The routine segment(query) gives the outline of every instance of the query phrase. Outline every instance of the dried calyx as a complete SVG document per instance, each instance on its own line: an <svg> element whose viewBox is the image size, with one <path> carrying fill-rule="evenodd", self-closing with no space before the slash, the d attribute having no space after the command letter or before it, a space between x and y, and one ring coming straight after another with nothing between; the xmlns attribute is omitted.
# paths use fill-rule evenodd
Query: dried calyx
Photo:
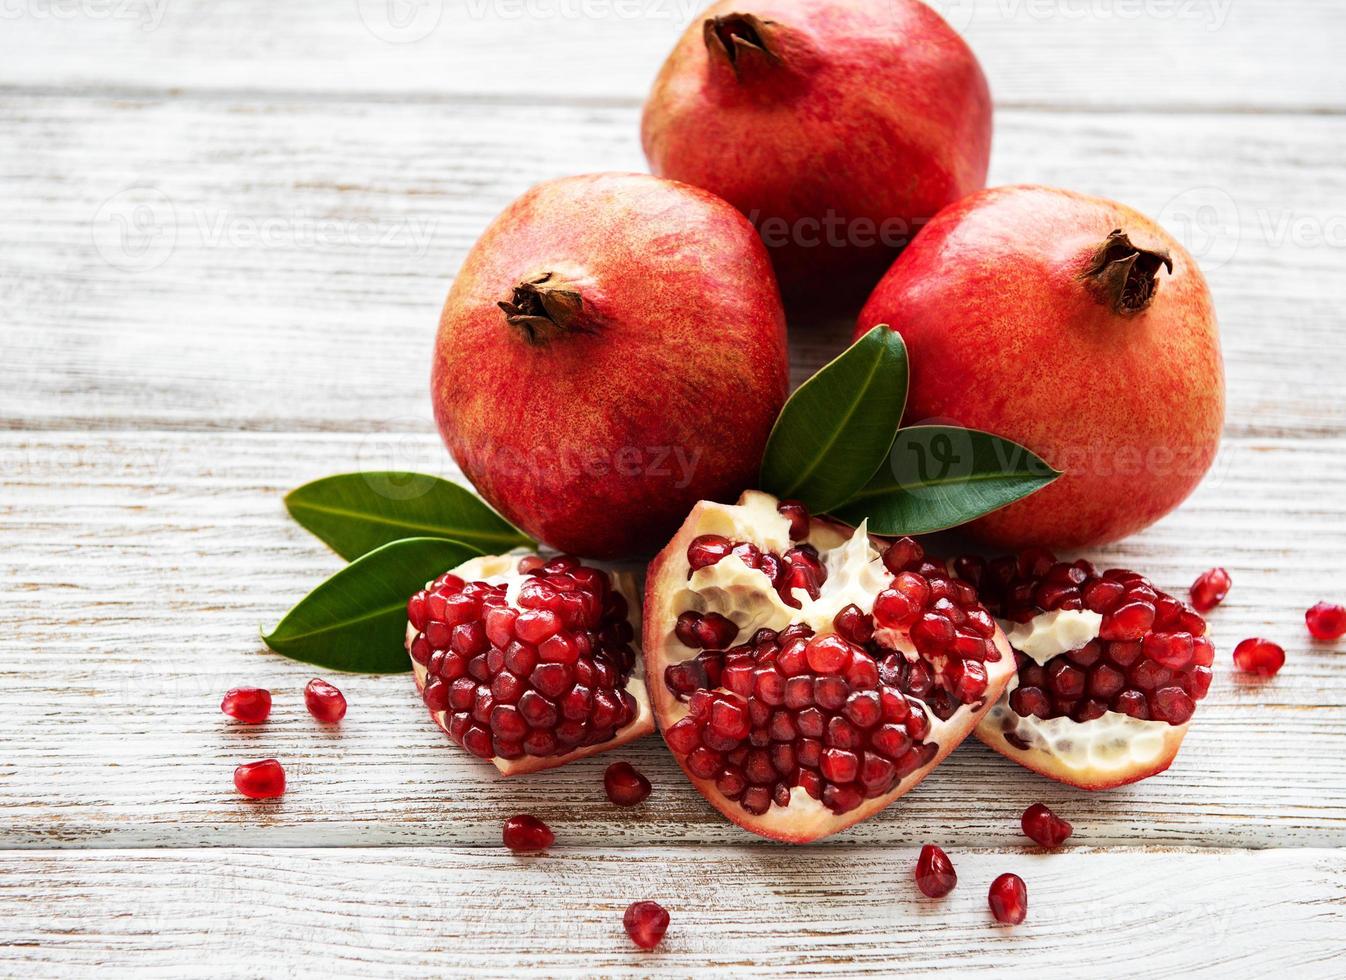
<svg viewBox="0 0 1346 980"><path fill-rule="evenodd" d="M1167 249L1147 250L1134 245L1122 229L1114 229L1095 251L1081 277L1116 314L1127 316L1142 312L1150 305L1158 285L1158 273L1161 266L1171 274L1173 263Z"/></svg>
<svg viewBox="0 0 1346 980"><path fill-rule="evenodd" d="M741 76L744 69L751 65L776 65L781 63L781 57L772 44L771 38L774 22L763 20L752 14L731 13L726 15L707 18L703 24L704 38L707 48L713 57L718 56L725 58L736 74Z"/></svg>
<svg viewBox="0 0 1346 980"><path fill-rule="evenodd" d="M510 301L502 301L497 304L506 316L506 321L517 330L528 344L539 345L559 334L570 332L592 332L592 327L583 320L584 304L579 291L553 272L544 272L521 281L514 287Z"/></svg>

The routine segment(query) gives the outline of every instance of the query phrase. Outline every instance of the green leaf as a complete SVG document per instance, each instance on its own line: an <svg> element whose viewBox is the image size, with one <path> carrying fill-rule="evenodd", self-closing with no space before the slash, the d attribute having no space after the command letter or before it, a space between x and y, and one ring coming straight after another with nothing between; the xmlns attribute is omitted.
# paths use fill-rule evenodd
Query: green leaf
<svg viewBox="0 0 1346 980"><path fill-rule="evenodd" d="M466 543L485 553L503 553L517 547L532 547L534 542L508 523L465 488L436 477L408 472L364 472L330 476L301 486L285 496L286 506L293 518L349 561L392 541L419 536L443 537Z"/></svg>
<svg viewBox="0 0 1346 980"><path fill-rule="evenodd" d="M263 640L272 650L292 659L334 670L367 673L394 673L411 669L404 646L407 601L414 593L440 574L481 553L477 549L457 541L423 537L394 541L362 556L333 575L300 601Z"/></svg>
<svg viewBox="0 0 1346 980"><path fill-rule="evenodd" d="M907 394L908 368L905 344L896 332L880 324L804 383L788 400L776 422L768 442L761 471L760 488L782 498L800 498L812 511L822 513L845 503L868 482L886 459L901 421Z"/></svg>
<svg viewBox="0 0 1346 980"><path fill-rule="evenodd" d="M885 535L920 534L957 526L1014 502L1050 484L1061 475L1033 452L1011 441L981 431L941 425L919 425L899 430L888 463L856 496L834 512L834 516L854 525L868 517L870 532Z"/></svg>

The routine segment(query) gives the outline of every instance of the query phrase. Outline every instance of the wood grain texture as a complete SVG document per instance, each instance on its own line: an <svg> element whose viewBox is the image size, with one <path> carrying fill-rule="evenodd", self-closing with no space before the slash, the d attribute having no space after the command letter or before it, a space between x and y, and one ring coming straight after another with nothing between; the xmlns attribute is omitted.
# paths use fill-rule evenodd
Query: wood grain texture
<svg viewBox="0 0 1346 980"><path fill-rule="evenodd" d="M915 848L804 850L774 854L739 848L605 850L561 847L542 857L428 846L411 849L164 851L0 855L0 894L8 911L0 930L0 968L17 976L112 969L117 975L217 975L538 976L881 976L942 974L1078 976L1083 962L1098 976L1337 976L1346 916L1346 857L1338 851L1188 853L1180 851L954 852L960 885L944 900L923 899L910 881ZM670 911L671 927L658 951L636 950L621 930L626 904L654 897ZM1029 919L1019 927L996 926L987 910L986 889L994 876L1011 869L1028 883ZM642 876L641 864L658 868L657 878Z"/></svg>
<svg viewBox="0 0 1346 980"><path fill-rule="evenodd" d="M647 804L632 813L615 809L601 795L602 757L510 781L450 745L430 722L405 677L338 676L352 707L340 730L322 729L303 711L301 689L314 670L265 651L257 636L341 561L287 518L282 491L324 473L400 463L454 477L432 434L144 432L0 433L0 462L7 477L0 518L1 689L0 846L242 845L491 843L505 814L528 809L555 823L571 841L592 845L753 844L755 839L719 818L681 778L658 738L651 736L621 753L649 774L658 788ZM1169 774L1102 795L1075 791L1031 775L970 740L914 794L833 842L888 844L936 838L960 846L1011 845L1020 840L1017 815L1042 798L1075 822L1080 843L1123 845L1144 841L1202 847L1339 845L1346 841L1346 682L1340 648L1309 642L1301 612L1335 580L1346 541L1346 499L1331 490L1346 481L1346 439L1227 440L1218 468L1186 506L1148 531L1093 557L1146 570L1162 586L1180 590L1213 562L1229 567L1236 586L1210 622L1219 653L1217 680ZM289 769L292 784L282 803L259 810L238 800L229 777L236 763L276 755ZM1289 663L1273 682L1258 685L1234 678L1228 654L1234 643L1248 635L1269 635L1286 645ZM258 728L233 727L217 710L223 690L240 682L268 686L277 699L271 722Z"/></svg>
<svg viewBox="0 0 1346 980"><path fill-rule="evenodd" d="M54 4L32 0L5 7L0 84L97 90L285 91L337 96L354 92L388 98L425 100L465 94L492 102L505 98L541 106L568 100L638 105L675 39L707 4L701 0L432 0L400 7L381 0L302 0L277 6L260 0L120 0L113 4ZM935 0L931 3L964 35L982 61L997 103L1007 106L1083 107L1107 110L1220 108L1241 111L1304 109L1339 112L1346 103L1346 74L1335 50L1346 28L1346 10L1332 0Z"/></svg>

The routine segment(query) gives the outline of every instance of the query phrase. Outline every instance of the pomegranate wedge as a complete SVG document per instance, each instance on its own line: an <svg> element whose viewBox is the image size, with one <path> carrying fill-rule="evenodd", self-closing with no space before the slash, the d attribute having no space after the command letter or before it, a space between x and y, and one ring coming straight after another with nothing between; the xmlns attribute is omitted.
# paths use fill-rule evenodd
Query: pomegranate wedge
<svg viewBox="0 0 1346 980"><path fill-rule="evenodd" d="M646 588L644 637L647 687L665 739L693 786L730 820L764 837L790 842L809 842L864 820L912 789L968 735L1014 675L1014 661L1004 636L969 584L958 581L909 538L890 544L830 520L810 518L800 505L750 491L734 506L702 501L650 567Z"/></svg>
<svg viewBox="0 0 1346 980"><path fill-rule="evenodd" d="M551 768L622 745L653 730L654 724L634 643L639 614L628 597L638 596L634 577L582 565L576 558L506 555L475 558L437 578L409 600L406 640L417 687L435 723L464 749L491 762L506 776Z"/></svg>

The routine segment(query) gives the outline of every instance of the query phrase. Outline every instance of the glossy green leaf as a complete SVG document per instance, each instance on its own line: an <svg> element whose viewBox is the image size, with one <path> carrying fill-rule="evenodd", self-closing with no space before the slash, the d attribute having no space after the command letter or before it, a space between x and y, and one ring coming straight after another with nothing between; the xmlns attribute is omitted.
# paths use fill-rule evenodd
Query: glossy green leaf
<svg viewBox="0 0 1346 980"><path fill-rule="evenodd" d="M880 324L804 383L789 399L776 422L769 439L761 471L760 488L781 497L800 499L815 512L825 512L846 502L866 484L887 458L900 422L907 396L908 368L905 344L896 332Z"/></svg>
<svg viewBox="0 0 1346 980"><path fill-rule="evenodd" d="M407 600L419 589L444 572L481 553L476 549L460 542L437 538L420 537L394 541L366 554L331 576L301 600L263 640L271 649L290 658L333 670L368 673L390 673L410 670L410 662L404 648Z"/></svg>
<svg viewBox="0 0 1346 980"><path fill-rule="evenodd" d="M432 476L406 472L365 472L335 475L314 481L291 491L284 500L293 518L349 561L392 541L421 536L448 538L471 545L485 553L503 553L517 547L531 547L534 543L462 486Z"/></svg>
<svg viewBox="0 0 1346 980"><path fill-rule="evenodd" d="M941 425L921 425L899 430L886 466L852 499L833 513L852 525L868 517L870 532L886 535L920 534L957 526L1014 502L1050 484L1061 475L1033 452L1011 441L981 431Z"/></svg>

